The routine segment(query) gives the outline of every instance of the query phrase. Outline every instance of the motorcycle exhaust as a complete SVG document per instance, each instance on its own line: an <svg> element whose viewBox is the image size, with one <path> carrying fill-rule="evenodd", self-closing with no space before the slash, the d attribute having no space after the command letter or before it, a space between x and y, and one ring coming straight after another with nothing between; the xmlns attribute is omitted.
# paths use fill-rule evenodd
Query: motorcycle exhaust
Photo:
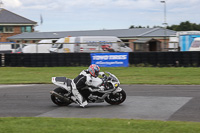
<svg viewBox="0 0 200 133"><path fill-rule="evenodd" d="M65 101L69 101L70 100L65 97L59 94L54 91L50 91L50 94L56 97Z"/></svg>

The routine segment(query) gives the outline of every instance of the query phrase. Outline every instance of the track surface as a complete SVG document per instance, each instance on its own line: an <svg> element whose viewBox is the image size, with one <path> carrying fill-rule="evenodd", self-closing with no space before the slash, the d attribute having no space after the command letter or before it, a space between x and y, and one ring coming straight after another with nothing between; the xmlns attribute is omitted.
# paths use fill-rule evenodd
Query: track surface
<svg viewBox="0 0 200 133"><path fill-rule="evenodd" d="M193 85L189 86L183 85L120 85L127 92L127 97L126 101L122 104L117 106L112 106L106 103L94 104L90 104L85 108L80 108L77 104L72 104L67 107L59 107L55 105L51 102L50 97L49 91L53 90L56 86L52 85L35 84L31 85L0 85L0 117L67 117L90 118L96 117L101 118L117 118L140 119L152 120L183 121L196 121L200 122L200 86Z"/></svg>

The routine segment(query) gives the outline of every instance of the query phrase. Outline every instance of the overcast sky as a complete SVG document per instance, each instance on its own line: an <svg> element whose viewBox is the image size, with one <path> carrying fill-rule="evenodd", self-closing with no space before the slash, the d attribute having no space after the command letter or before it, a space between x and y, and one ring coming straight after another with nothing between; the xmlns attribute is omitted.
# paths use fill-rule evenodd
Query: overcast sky
<svg viewBox="0 0 200 133"><path fill-rule="evenodd" d="M114 29L128 29L131 25L138 26L161 26L164 21L164 3L161 3L160 0L1 0L4 4L4 8L10 11L27 18L32 20L38 22L38 26L36 28L37 31L66 31L89 30ZM167 21L168 25L178 24L181 22L190 21L191 23L195 23L200 24L200 0L166 0L167 13ZM41 15L43 19L43 23L41 24L41 19Z"/></svg>

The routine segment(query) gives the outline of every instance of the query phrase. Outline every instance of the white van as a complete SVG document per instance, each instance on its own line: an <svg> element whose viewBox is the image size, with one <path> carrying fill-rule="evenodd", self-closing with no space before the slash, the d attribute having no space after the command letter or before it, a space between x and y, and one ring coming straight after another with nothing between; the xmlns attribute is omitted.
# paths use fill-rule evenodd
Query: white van
<svg viewBox="0 0 200 133"><path fill-rule="evenodd" d="M198 38L195 38L191 45L190 49L188 50L191 51L200 51L200 37L196 37Z"/></svg>
<svg viewBox="0 0 200 133"><path fill-rule="evenodd" d="M10 53L15 53L18 48L22 46L23 45L13 42L0 42L0 51L10 51Z"/></svg>
<svg viewBox="0 0 200 133"><path fill-rule="evenodd" d="M42 40L37 43L39 44L27 44L27 46L24 46L22 49L22 53L50 53L49 49L52 47L53 43L54 43L58 40L52 39L48 39L46 40Z"/></svg>
<svg viewBox="0 0 200 133"><path fill-rule="evenodd" d="M50 52L55 53L61 53L80 52L132 52L132 49L126 46L119 38L112 36L81 36L77 37L67 37L59 39L52 47L50 50Z"/></svg>

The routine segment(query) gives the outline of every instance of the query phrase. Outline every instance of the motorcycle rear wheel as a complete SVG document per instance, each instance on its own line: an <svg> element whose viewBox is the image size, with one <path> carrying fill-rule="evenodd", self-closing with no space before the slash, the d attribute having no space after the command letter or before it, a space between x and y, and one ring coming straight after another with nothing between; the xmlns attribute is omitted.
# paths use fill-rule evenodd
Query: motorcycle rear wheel
<svg viewBox="0 0 200 133"><path fill-rule="evenodd" d="M124 90L121 91L114 94L112 93L105 98L105 101L110 104L113 105L118 105L124 102L126 98L126 94Z"/></svg>
<svg viewBox="0 0 200 133"><path fill-rule="evenodd" d="M70 99L69 101L64 100L53 95L51 95L51 99L53 103L59 106L69 106L67 105L71 104L71 103ZM61 88L57 88L53 90L55 91L55 92L63 96L66 92L67 91Z"/></svg>

